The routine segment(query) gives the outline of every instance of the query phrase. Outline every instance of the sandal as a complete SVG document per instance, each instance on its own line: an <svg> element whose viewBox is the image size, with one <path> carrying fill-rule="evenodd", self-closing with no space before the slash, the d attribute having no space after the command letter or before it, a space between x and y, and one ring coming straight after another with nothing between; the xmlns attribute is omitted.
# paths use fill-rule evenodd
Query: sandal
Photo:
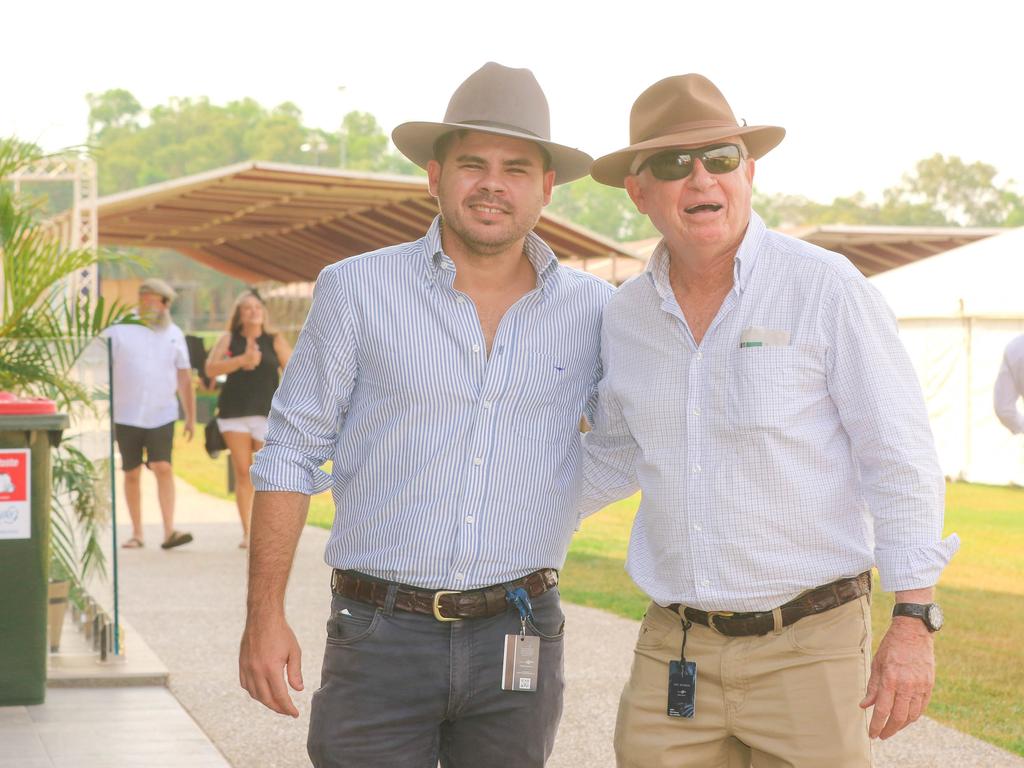
<svg viewBox="0 0 1024 768"><path fill-rule="evenodd" d="M190 542L194 539L191 534L186 532L172 531L171 535L161 544L161 548L165 549L169 549L183 545Z"/></svg>
<svg viewBox="0 0 1024 768"><path fill-rule="evenodd" d="M140 538L134 536L124 541L121 548L132 549L142 548L145 546L144 541Z"/></svg>

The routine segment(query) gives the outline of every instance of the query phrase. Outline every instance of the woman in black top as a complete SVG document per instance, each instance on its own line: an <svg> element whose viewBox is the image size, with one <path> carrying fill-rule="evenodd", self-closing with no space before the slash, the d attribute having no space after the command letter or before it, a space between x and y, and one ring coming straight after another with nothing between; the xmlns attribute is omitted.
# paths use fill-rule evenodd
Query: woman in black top
<svg viewBox="0 0 1024 768"><path fill-rule="evenodd" d="M235 478L236 501L243 528L243 538L239 546L243 548L248 546L250 518L254 491L249 474L253 453L263 447L267 426L267 419L273 395L278 385L280 373L290 357L291 348L283 336L271 332L267 325L267 314L264 304L257 294L251 291L245 293L236 301L229 325L229 331L217 341L206 362L205 371L210 378L227 374L218 402L218 425L230 452Z"/></svg>

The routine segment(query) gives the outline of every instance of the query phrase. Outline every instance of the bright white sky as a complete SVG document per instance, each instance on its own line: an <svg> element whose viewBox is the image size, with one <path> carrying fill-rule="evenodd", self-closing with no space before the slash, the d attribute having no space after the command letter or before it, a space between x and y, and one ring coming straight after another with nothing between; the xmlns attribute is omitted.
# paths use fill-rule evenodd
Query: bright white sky
<svg viewBox="0 0 1024 768"><path fill-rule="evenodd" d="M452 90L486 60L533 69L551 104L553 139L599 155L627 145L630 104L645 87L666 76L699 71L720 86L738 116L753 124L778 124L788 129L787 139L758 164L756 184L762 191L800 194L822 201L863 190L875 199L921 159L937 152L990 163L1024 192L1024 98L1022 94L1024 4L1013 0L842 0L743 2L513 0L500 3L310 0L234 3L212 0L151 3L88 0L5 4L0 35L7 74L0 95L0 135L16 134L53 150L85 140L87 92L127 88L147 109L176 96L207 96L217 104L249 95L268 107L290 99L302 109L306 123L331 130L354 108L373 113L387 131L405 120L441 120Z"/></svg>

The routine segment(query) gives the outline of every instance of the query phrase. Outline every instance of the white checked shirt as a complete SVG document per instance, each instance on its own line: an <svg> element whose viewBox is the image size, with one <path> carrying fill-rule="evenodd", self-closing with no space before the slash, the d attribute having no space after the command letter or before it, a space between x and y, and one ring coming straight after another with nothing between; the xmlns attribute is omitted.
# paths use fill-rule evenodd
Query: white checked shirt
<svg viewBox="0 0 1024 768"><path fill-rule="evenodd" d="M545 567L561 568L576 521L574 490L580 449L579 418L593 403L599 378L600 316L613 288L594 276L560 266L552 252L536 234L527 235L525 251L538 275L538 286L505 312L489 355L472 300L453 288L455 265L442 251L438 218L423 239L347 259L325 269L318 278L312 307L273 403L266 446L255 455L252 476L257 490L316 493L331 487L337 511L325 556L327 564L425 588L461 590L505 582ZM333 458L333 475L326 475L319 466Z"/></svg>
<svg viewBox="0 0 1024 768"><path fill-rule="evenodd" d="M896 322L879 294L844 257L767 230L753 213L734 267L734 285L701 342L696 345L669 284L669 254L663 242L654 252L647 271L621 287L606 308L601 339L604 370L595 429L585 437L582 513L591 512L642 487L643 496L631 537L627 569L637 584L661 605L677 602L707 610L762 611L785 603L803 590L878 566L886 591L932 586L959 544L955 535L941 542L944 489L920 388L896 331Z"/></svg>
<svg viewBox="0 0 1024 768"><path fill-rule="evenodd" d="M1024 433L1024 415L1018 407L1018 402L1024 395L1024 335L1017 337L1010 342L1005 350L1003 360L994 387L994 406L996 414L1000 421L1014 434Z"/></svg>

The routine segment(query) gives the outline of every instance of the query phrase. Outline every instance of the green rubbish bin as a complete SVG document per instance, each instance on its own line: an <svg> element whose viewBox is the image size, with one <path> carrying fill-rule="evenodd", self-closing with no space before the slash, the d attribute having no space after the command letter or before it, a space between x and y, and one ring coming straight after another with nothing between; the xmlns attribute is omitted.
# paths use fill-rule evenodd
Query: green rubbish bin
<svg viewBox="0 0 1024 768"><path fill-rule="evenodd" d="M40 704L45 698L47 652L47 621L51 484L51 447L59 443L62 432L68 425L68 415L57 413L53 401L21 398L0 391L0 706Z"/></svg>

